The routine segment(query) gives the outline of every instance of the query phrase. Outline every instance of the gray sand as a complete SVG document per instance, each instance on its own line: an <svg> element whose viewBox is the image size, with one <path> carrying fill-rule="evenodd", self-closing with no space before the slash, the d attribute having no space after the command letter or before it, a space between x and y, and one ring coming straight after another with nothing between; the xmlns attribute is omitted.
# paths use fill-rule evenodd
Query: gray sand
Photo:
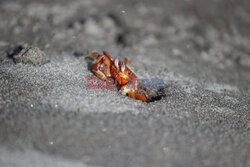
<svg viewBox="0 0 250 167"><path fill-rule="evenodd" d="M60 166L137 167L166 167L177 167L181 166L192 167L209 166L250 167L250 25L250 0L216 0L208 1L204 0L174 1L169 0L147 1L107 0L99 1L95 0L73 1L60 0L33 1L23 0L15 1L1 0L0 6L0 167L45 166L51 167ZM126 57L131 61L139 78L147 79L160 78L165 82L161 91L150 90L154 98L154 102L144 103L122 95L115 89L86 89L86 78L95 76L89 69L92 60L81 57L85 52L108 50L113 58L118 54L121 60Z"/></svg>

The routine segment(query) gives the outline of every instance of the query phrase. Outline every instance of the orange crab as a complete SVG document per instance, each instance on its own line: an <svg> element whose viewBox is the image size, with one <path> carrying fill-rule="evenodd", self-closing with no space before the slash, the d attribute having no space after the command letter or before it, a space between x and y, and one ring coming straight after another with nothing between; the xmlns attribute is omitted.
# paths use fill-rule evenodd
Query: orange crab
<svg viewBox="0 0 250 167"><path fill-rule="evenodd" d="M123 95L127 95L131 98L137 99L142 101L145 102L149 102L151 99L151 97L148 90L143 86L138 84L137 79L137 77L129 67L130 65L131 67L130 63L126 57L123 62L119 62L118 57L118 55L115 60L114 60L110 57L108 53L104 51L102 55L96 52L89 53L83 56L86 56L84 57L94 56L98 56L96 60L93 63L91 68L94 73L97 77L102 79L105 80L110 77L114 79L117 83L117 87Z"/></svg>

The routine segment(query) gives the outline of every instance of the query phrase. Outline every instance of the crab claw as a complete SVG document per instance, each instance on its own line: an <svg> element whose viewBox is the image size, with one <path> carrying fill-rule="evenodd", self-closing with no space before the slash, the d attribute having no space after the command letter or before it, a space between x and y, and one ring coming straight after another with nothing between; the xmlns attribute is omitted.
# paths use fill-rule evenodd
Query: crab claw
<svg viewBox="0 0 250 167"><path fill-rule="evenodd" d="M127 85L124 86L120 89L122 90L120 90L123 95L127 95L131 98L132 98L143 101L144 102L149 102L151 101L151 97L149 92L145 87L138 89L135 90L135 89L127 87Z"/></svg>
<svg viewBox="0 0 250 167"><path fill-rule="evenodd" d="M144 102L149 102L151 100L151 96L150 95L147 91L139 89L140 90L132 91L128 92L128 96L131 98L132 98L143 101Z"/></svg>

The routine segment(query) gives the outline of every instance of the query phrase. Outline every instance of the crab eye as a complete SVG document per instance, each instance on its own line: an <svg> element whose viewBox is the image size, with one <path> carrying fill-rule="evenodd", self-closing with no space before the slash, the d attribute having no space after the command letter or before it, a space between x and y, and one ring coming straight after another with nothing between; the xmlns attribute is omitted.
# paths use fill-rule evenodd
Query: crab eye
<svg viewBox="0 0 250 167"><path fill-rule="evenodd" d="M115 62L115 65L118 69L119 65L119 62L118 57L117 55Z"/></svg>
<svg viewBox="0 0 250 167"><path fill-rule="evenodd" d="M121 72L124 72L125 68L125 67L124 63L121 67Z"/></svg>

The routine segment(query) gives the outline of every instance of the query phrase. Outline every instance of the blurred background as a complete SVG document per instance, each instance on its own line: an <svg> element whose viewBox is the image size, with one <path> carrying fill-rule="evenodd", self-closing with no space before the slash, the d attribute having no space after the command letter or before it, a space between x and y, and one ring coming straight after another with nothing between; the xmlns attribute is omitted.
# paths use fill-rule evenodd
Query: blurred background
<svg viewBox="0 0 250 167"><path fill-rule="evenodd" d="M250 145L249 141L250 75L250 0L242 0L121 0L0 0L0 166L151 166L250 166L249 156ZM121 59L128 58L135 67L135 71L139 78L159 78L164 80L164 89L161 93L162 97L149 104L142 103L121 95L115 90L86 90L86 77L94 76L88 69L88 63L81 55L94 51L101 52L107 50L114 59L118 54Z"/></svg>

